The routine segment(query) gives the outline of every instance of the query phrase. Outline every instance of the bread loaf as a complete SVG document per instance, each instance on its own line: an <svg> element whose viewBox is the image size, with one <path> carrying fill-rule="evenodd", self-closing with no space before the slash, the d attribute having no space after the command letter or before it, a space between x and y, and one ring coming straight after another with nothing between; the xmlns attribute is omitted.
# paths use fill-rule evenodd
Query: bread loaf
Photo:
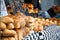
<svg viewBox="0 0 60 40"><path fill-rule="evenodd" d="M2 22L0 24L0 29L4 30L5 28L6 30L6 24Z"/></svg>
<svg viewBox="0 0 60 40"><path fill-rule="evenodd" d="M14 22L13 18L7 17L2 17L1 21L5 23L9 23L12 22L13 23Z"/></svg>
<svg viewBox="0 0 60 40"><path fill-rule="evenodd" d="M12 23L8 23L7 28L10 29L14 29L14 24Z"/></svg>
<svg viewBox="0 0 60 40"><path fill-rule="evenodd" d="M13 30L5 29L2 34L2 36L13 36L17 33Z"/></svg>

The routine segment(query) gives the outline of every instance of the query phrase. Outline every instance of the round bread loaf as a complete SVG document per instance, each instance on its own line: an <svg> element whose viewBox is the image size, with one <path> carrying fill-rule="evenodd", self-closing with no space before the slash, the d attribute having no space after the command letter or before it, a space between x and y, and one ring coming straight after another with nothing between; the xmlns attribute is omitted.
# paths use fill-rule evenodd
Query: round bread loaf
<svg viewBox="0 0 60 40"><path fill-rule="evenodd" d="M5 28L6 30L6 24L2 22L0 24L0 29L4 30Z"/></svg>
<svg viewBox="0 0 60 40"><path fill-rule="evenodd" d="M14 24L12 23L8 23L7 28L10 29L14 29Z"/></svg>

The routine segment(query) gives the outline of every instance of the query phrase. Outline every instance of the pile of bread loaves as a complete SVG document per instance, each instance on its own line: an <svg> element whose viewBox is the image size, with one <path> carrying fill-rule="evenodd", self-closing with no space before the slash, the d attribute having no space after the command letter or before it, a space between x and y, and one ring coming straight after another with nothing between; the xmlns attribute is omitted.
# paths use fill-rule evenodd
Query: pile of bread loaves
<svg viewBox="0 0 60 40"><path fill-rule="evenodd" d="M34 32L38 31L42 31L43 30L43 26L46 25L57 24L57 21L54 20L54 21L48 19L38 18L34 18L30 16L20 15L22 14L18 13L14 15L9 15L1 17L1 22L0 20L1 24L0 28L0 32L1 36L0 34L1 38L0 39L3 40L20 40L25 36L29 34L31 30L36 31Z"/></svg>

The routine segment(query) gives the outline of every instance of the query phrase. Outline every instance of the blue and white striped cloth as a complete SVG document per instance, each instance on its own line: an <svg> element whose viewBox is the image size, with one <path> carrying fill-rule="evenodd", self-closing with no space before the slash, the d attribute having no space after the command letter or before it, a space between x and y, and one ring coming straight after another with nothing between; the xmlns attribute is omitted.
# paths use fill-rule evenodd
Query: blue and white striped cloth
<svg viewBox="0 0 60 40"><path fill-rule="evenodd" d="M30 34L23 38L22 40L44 40L43 36L44 36L42 32L34 32Z"/></svg>
<svg viewBox="0 0 60 40"><path fill-rule="evenodd" d="M58 27L55 25L51 25L47 27L45 27L44 31L40 32L34 32L28 35L21 40L60 40L60 27Z"/></svg>

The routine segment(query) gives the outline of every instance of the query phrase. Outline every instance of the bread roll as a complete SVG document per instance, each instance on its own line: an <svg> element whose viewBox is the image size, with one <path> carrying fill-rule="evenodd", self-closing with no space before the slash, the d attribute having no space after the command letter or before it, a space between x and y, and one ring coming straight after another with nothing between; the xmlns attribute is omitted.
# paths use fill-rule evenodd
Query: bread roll
<svg viewBox="0 0 60 40"><path fill-rule="evenodd" d="M57 25L57 21L53 21L55 22L53 23Z"/></svg>
<svg viewBox="0 0 60 40"><path fill-rule="evenodd" d="M5 29L2 34L4 36L13 36L17 33L13 30Z"/></svg>
<svg viewBox="0 0 60 40"><path fill-rule="evenodd" d="M51 19L50 22L49 20L50 24L54 24L54 23Z"/></svg>
<svg viewBox="0 0 60 40"><path fill-rule="evenodd" d="M44 25L49 25L50 22L49 19L46 19L46 24Z"/></svg>
<svg viewBox="0 0 60 40"><path fill-rule="evenodd" d="M15 38L14 37L10 37L7 39L11 40L15 40Z"/></svg>
<svg viewBox="0 0 60 40"><path fill-rule="evenodd" d="M38 26L38 31L42 31L43 30L43 26L44 25L40 24Z"/></svg>
<svg viewBox="0 0 60 40"><path fill-rule="evenodd" d="M6 29L6 24L2 22L1 21L0 28L1 29Z"/></svg>
<svg viewBox="0 0 60 40"><path fill-rule="evenodd" d="M5 23L15 22L14 21L12 18L8 17L2 17L1 21Z"/></svg>
<svg viewBox="0 0 60 40"><path fill-rule="evenodd" d="M36 32L38 31L38 25L36 28L35 26L33 30Z"/></svg>
<svg viewBox="0 0 60 40"><path fill-rule="evenodd" d="M49 19L46 19L46 22L49 22Z"/></svg>
<svg viewBox="0 0 60 40"><path fill-rule="evenodd" d="M45 25L46 24L45 19L40 20L42 21L42 25Z"/></svg>
<svg viewBox="0 0 60 40"><path fill-rule="evenodd" d="M8 29L14 29L14 24L13 23L9 23L7 26Z"/></svg>
<svg viewBox="0 0 60 40"><path fill-rule="evenodd" d="M34 5L33 7L33 4L29 4L27 5L29 9L33 9Z"/></svg>
<svg viewBox="0 0 60 40"><path fill-rule="evenodd" d="M33 17L29 16L28 17L27 23L28 22L34 22L35 20Z"/></svg>
<svg viewBox="0 0 60 40"><path fill-rule="evenodd" d="M33 9L28 9L28 13L34 13Z"/></svg>
<svg viewBox="0 0 60 40"><path fill-rule="evenodd" d="M33 9L33 4L28 4L28 13L33 13L34 12Z"/></svg>

